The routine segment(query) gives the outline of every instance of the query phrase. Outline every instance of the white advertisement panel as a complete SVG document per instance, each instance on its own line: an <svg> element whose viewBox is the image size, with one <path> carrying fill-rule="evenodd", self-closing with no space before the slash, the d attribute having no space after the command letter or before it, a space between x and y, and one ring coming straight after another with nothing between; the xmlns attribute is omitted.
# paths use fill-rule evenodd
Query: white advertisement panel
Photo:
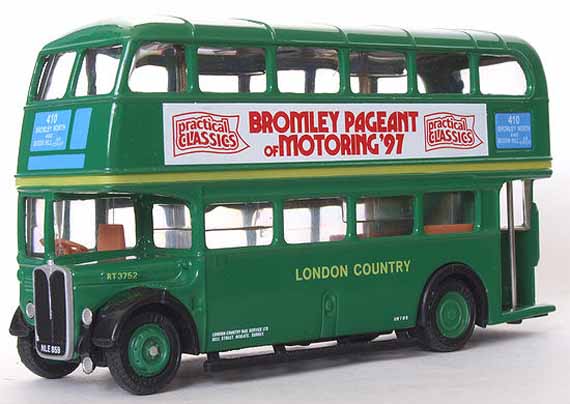
<svg viewBox="0 0 570 404"><path fill-rule="evenodd" d="M172 103L163 105L164 139L164 156L166 165L191 165L355 161L475 157L485 156L489 154L486 104L273 104L251 103Z"/></svg>

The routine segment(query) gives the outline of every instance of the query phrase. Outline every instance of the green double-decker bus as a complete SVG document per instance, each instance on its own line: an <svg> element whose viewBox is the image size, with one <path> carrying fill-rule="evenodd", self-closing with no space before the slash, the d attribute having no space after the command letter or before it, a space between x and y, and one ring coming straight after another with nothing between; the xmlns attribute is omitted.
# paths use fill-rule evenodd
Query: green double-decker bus
<svg viewBox="0 0 570 404"><path fill-rule="evenodd" d="M539 215L533 199L533 181L551 176L547 89L541 62L533 48L520 39L485 32L449 30L417 31L379 27L346 30L330 26L271 26L258 21L194 22L176 18L138 23L107 23L84 28L46 45L38 56L25 109L17 172L20 301L10 328L23 363L33 372L45 378L61 378L81 365L87 374L97 366L108 367L118 385L135 394L153 394L173 379L183 354L208 354L206 367L224 367L224 352L254 346L273 346L276 357L287 357L289 346L336 340L338 349L365 347L379 335L393 333L437 352L462 349L476 326L516 323L553 312L554 306L536 304L534 272L539 258Z"/></svg>

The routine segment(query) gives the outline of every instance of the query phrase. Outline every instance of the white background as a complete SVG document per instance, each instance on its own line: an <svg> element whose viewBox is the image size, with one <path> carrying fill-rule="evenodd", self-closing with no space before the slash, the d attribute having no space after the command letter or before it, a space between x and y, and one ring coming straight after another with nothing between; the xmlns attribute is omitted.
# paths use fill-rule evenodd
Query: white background
<svg viewBox="0 0 570 404"><path fill-rule="evenodd" d="M0 288L2 303L0 315L0 403L122 402L140 400L146 402L343 402L401 402L474 403L569 402L570 328L568 314L570 295L568 259L569 221L568 217L570 176L568 119L569 61L566 37L567 13L560 2L532 1L420 1L368 2L356 0L345 2L295 0L279 1L147 1L51 1L38 2L4 2L2 7L0 80L2 137L0 186L2 214ZM213 375L201 371L202 358L185 357L178 376L172 386L160 395L141 399L129 396L115 385L106 369L99 369L89 377L78 372L60 381L42 380L31 374L19 363L13 338L7 332L10 319L17 304L18 285L16 279L16 195L13 176L15 172L22 111L36 53L46 42L93 21L134 14L170 14L189 18L217 18L238 17L294 23L321 22L345 26L379 24L407 27L474 28L521 36L535 46L542 58L549 84L552 147L555 173L552 179L536 183L536 198L541 214L541 262L537 271L537 300L557 304L559 310L547 318L531 320L519 326L504 325L477 331L465 350L449 354L426 353L414 348L363 355L355 355Z"/></svg>

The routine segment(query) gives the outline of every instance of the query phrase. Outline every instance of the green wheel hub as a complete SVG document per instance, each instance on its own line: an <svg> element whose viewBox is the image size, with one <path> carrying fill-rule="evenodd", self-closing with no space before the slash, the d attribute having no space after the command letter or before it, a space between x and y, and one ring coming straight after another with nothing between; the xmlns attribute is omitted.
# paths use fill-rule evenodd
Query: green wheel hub
<svg viewBox="0 0 570 404"><path fill-rule="evenodd" d="M438 329L443 336L449 338L458 338L468 330L471 319L469 304L463 295L457 292L447 292L441 299L436 310L436 321Z"/></svg>
<svg viewBox="0 0 570 404"><path fill-rule="evenodd" d="M151 377L156 375L165 369L169 361L171 349L168 337L162 328L155 324L146 324L137 328L133 333L130 339L128 349L128 355L129 363L133 370L139 375L145 377Z"/></svg>

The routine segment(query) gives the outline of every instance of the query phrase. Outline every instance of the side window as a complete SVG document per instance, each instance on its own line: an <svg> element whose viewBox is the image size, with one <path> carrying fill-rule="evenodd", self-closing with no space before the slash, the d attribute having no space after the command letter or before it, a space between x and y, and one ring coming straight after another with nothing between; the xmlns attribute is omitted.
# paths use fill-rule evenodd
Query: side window
<svg viewBox="0 0 570 404"><path fill-rule="evenodd" d="M401 53L385 51L351 51L350 56L350 84L352 93L371 94L379 93L384 94L403 94L407 92L407 73L406 58L405 54Z"/></svg>
<svg viewBox="0 0 570 404"><path fill-rule="evenodd" d="M137 51L133 61L129 78L129 87L131 91L136 92L150 93L165 92L182 92L186 90L187 86L187 70L184 46L175 44L153 42L141 46Z"/></svg>
<svg viewBox="0 0 570 404"><path fill-rule="evenodd" d="M277 50L278 85L280 92L289 93L337 93L340 88L340 76L338 70L338 52L333 49L302 47L279 47Z"/></svg>
<svg viewBox="0 0 570 404"><path fill-rule="evenodd" d="M248 203L226 203L209 205L206 209L205 218L205 230L206 246L211 249L253 246L262 246L271 244L273 236L273 208L271 202L252 202Z"/></svg>
<svg viewBox="0 0 570 404"><path fill-rule="evenodd" d="M166 204L158 203L153 205L152 213L153 219L153 238L155 246L161 248L187 249L192 247L192 238L191 219L189 207L184 204Z"/></svg>
<svg viewBox="0 0 570 404"><path fill-rule="evenodd" d="M38 198L25 198L25 205L26 241L26 252L28 256L41 256L45 253L44 246L45 203L44 199Z"/></svg>
<svg viewBox="0 0 570 404"><path fill-rule="evenodd" d="M305 199L289 200L284 203L284 237L286 242L290 244L311 243L334 241L341 240L345 238L347 226L346 223L346 202L341 198L320 198L316 199Z"/></svg>
<svg viewBox="0 0 570 404"><path fill-rule="evenodd" d="M429 234L458 233L472 231L474 226L474 192L437 192L435 193L426 193L424 196L424 233Z"/></svg>
<svg viewBox="0 0 570 404"><path fill-rule="evenodd" d="M532 197L532 180L515 180L513 183L513 211L514 225L516 229L525 229L530 225L530 221ZM504 230L508 229L507 191L507 184L505 184L501 187L500 194L500 228Z"/></svg>
<svg viewBox="0 0 570 404"><path fill-rule="evenodd" d="M500 56L482 55L479 62L480 89L482 94L497 95L524 95L527 90L527 81L523 70L518 61L512 57L508 56Z"/></svg>
<svg viewBox="0 0 570 404"><path fill-rule="evenodd" d="M123 46L117 45L115 46L87 49L83 58L75 95L80 96L107 94L111 92L114 86L116 78Z"/></svg>
<svg viewBox="0 0 570 404"><path fill-rule="evenodd" d="M261 48L231 48L199 47L198 52L199 86L202 92L235 93L264 92L266 89L266 79L265 50Z"/></svg>
<svg viewBox="0 0 570 404"><path fill-rule="evenodd" d="M76 56L76 52L68 52L47 56L44 60L36 95L36 99L41 100L49 100L62 98L65 94L69 81L71 73Z"/></svg>
<svg viewBox="0 0 570 404"><path fill-rule="evenodd" d="M413 228L413 197L409 196L397 196L393 197L368 197L359 199L356 206L357 234L359 238L370 238L392 236L412 234Z"/></svg>
<svg viewBox="0 0 570 404"><path fill-rule="evenodd" d="M54 202L54 224L56 255L64 255L94 251L107 251L120 250L134 247L136 243L135 214L133 201L126 197L107 198L76 200L62 200Z"/></svg>
<svg viewBox="0 0 570 404"><path fill-rule="evenodd" d="M427 53L419 52L416 59L418 78L418 88L420 93L459 93L468 94L470 90L469 60L467 55L463 53Z"/></svg>

